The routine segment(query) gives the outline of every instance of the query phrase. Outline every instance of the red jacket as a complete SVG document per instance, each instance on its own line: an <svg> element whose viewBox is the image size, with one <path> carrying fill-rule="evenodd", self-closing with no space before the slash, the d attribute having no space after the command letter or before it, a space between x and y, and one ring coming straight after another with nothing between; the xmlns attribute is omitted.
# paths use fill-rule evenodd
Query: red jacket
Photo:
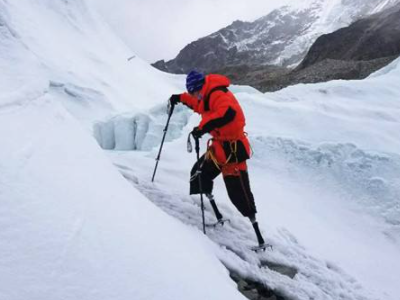
<svg viewBox="0 0 400 300"><path fill-rule="evenodd" d="M245 155L248 159L250 152L250 146L247 138L244 133L245 119L243 112L234 94L226 89L230 84L230 80L226 77L221 75L211 74L206 76L204 85L200 92L199 100L187 93L181 94L181 102L183 103L201 115L202 119L199 125L200 129L211 134L213 138L213 146L216 158L221 163L225 163L229 153L230 146L226 142L240 141L242 145L238 145L238 149L243 146L246 154L242 153L241 156Z"/></svg>

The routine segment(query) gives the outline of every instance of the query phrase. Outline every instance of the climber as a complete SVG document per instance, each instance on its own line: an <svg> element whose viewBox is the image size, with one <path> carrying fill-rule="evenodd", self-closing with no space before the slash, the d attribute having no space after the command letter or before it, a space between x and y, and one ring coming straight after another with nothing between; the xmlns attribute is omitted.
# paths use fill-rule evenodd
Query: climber
<svg viewBox="0 0 400 300"><path fill-rule="evenodd" d="M245 118L239 102L228 88L231 81L225 76L214 74L205 75L195 70L187 74L186 83L187 93L177 94L172 95L169 100L171 105L182 103L197 113L201 115L201 122L192 132L193 137L198 139L207 133L212 137L207 144L207 151L192 168L190 182L190 195L204 193L212 203L218 220L222 219L222 215L215 207L214 197L212 193L213 187L213 181L221 172L230 200L242 215L249 218L253 226L260 247L265 244L256 219L256 208L254 198L251 191L246 160L250 158L250 145L244 129L245 125ZM201 177L201 191L198 176ZM200 164L201 174L197 171Z"/></svg>

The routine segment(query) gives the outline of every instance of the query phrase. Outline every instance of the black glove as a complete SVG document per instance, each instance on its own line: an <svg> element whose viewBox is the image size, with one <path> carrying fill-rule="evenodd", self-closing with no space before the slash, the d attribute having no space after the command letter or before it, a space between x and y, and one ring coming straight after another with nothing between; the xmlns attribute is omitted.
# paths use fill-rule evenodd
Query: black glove
<svg viewBox="0 0 400 300"><path fill-rule="evenodd" d="M205 132L204 132L198 127L194 127L191 133L194 138L196 139L200 139Z"/></svg>
<svg viewBox="0 0 400 300"><path fill-rule="evenodd" d="M180 101L180 99L181 95L179 94L174 94L169 98L169 102L171 105L175 105L179 103Z"/></svg>

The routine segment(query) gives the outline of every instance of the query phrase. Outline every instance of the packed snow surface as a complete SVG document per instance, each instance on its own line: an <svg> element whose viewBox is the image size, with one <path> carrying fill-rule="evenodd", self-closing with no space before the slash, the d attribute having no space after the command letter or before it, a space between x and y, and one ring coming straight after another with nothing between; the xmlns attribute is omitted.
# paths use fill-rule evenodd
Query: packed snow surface
<svg viewBox="0 0 400 300"><path fill-rule="evenodd" d="M247 119L247 129L255 153L250 161L250 177L258 208L260 220L270 241L274 244L282 243L282 235L288 240L287 232L314 255L321 258L352 275L372 294L366 297L396 299L399 292L396 282L399 275L400 209L399 201L400 189L400 144L396 134L400 129L398 117L400 109L398 80L400 76L400 59L364 81L336 81L314 85L298 85L276 93L262 94L251 88L237 87L232 88L244 108ZM127 117L118 116L96 126L111 127L116 140L139 135L139 139L131 141L131 149L143 150L138 152L112 151L109 154L126 178L164 210L190 224L191 220L180 215L189 213L191 217L194 210L186 207L191 198L184 196L188 189L188 173L195 158L193 154L185 154L187 134L198 121L185 107L179 107L174 113L167 141L173 141L165 145L155 186L149 183L163 127L168 117L162 107L149 111L147 120L140 114ZM217 200L224 208L224 213L237 222L243 222L228 200L222 180L217 181L215 191ZM306 269L311 266L296 257L296 269ZM283 247L300 253L296 245L285 242ZM120 124L125 117L125 123L134 124L129 130ZM350 299L360 297L347 292L340 292ZM333 300L340 296L325 291ZM214 238L225 245L221 238L222 232ZM182 208L174 199L183 199ZM308 289L304 299L312 298ZM198 215L197 224L201 222Z"/></svg>
<svg viewBox="0 0 400 300"><path fill-rule="evenodd" d="M188 175L196 155L186 153L186 136L200 119L183 106L177 107L171 120L155 183L150 180L166 120L165 103L170 94L184 90L184 77L164 74L150 67L132 53L83 1L12 1L0 0L0 170L0 299L150 299L244 299L229 276L229 271L263 283L287 299L398 299L400 292L397 281L400 276L400 185L399 98L400 60L363 81L352 82L338 81L315 85L298 85L273 94L262 94L249 87L232 87L245 111L249 136L255 154L249 162L250 178L259 213L258 218L265 236L274 249L257 255L247 249L256 242L250 224L232 207L220 177L216 182L215 196L222 213L232 221L223 227L208 230L208 237L202 235L199 197L188 196ZM206 221L214 221L209 206L206 202ZM278 270L283 267L291 269L291 276ZM205 150L206 136L201 145Z"/></svg>

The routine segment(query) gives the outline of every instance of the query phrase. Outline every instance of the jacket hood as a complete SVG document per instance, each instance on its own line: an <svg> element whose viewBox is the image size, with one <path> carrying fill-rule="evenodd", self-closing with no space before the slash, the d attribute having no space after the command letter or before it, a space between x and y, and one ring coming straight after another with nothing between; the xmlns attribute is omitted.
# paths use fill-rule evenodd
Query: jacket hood
<svg viewBox="0 0 400 300"><path fill-rule="evenodd" d="M230 80L225 76L217 74L209 74L211 75L207 75L205 79L205 83L203 89L202 88L202 93L204 96L208 94L213 88L222 86L227 87L231 86L230 85Z"/></svg>

